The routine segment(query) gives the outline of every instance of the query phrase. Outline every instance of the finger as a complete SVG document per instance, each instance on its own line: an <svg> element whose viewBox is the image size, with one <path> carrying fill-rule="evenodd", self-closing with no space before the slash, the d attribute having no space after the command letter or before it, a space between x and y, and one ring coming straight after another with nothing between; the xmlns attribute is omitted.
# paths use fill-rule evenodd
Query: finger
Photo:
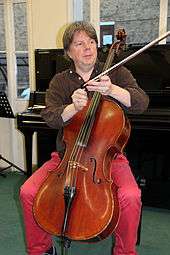
<svg viewBox="0 0 170 255"><path fill-rule="evenodd" d="M110 81L110 80L109 76L105 75L101 77L100 80L100 81L105 82Z"/></svg>
<svg viewBox="0 0 170 255"><path fill-rule="evenodd" d="M89 81L86 86L86 87L91 86L98 86L99 82L100 81L95 81L91 80L93 81Z"/></svg>
<svg viewBox="0 0 170 255"><path fill-rule="evenodd" d="M73 93L73 97L75 97L81 99L82 98L87 99L87 92L85 91L81 92L83 91L77 91Z"/></svg>

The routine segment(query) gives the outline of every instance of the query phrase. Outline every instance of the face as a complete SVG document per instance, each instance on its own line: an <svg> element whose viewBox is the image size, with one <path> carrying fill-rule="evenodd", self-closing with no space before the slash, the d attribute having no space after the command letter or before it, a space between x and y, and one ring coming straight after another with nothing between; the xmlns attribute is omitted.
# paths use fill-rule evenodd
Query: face
<svg viewBox="0 0 170 255"><path fill-rule="evenodd" d="M94 39L92 39L83 31L79 31L74 34L73 40L71 44L67 53L69 56L74 62L76 69L76 70L87 71L91 70L93 68L96 61L97 55L97 45Z"/></svg>

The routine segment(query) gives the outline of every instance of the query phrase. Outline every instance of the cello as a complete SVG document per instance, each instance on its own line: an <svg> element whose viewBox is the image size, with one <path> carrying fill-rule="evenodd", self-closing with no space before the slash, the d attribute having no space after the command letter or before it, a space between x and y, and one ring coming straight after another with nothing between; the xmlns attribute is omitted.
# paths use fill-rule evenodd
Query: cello
<svg viewBox="0 0 170 255"><path fill-rule="evenodd" d="M37 222L48 232L55 235L65 237L74 240L90 240L97 237L100 240L112 233L117 224L119 216L119 209L116 194L116 188L112 182L109 169L112 160L117 152L121 151L125 146L129 136L129 124L126 119L122 110L117 104L103 98L99 92L95 92L87 107L74 116L71 123L64 128L64 139L66 143L66 152L62 161L56 171L51 173L40 189L36 197L33 210ZM111 189L115 189L114 195Z"/></svg>

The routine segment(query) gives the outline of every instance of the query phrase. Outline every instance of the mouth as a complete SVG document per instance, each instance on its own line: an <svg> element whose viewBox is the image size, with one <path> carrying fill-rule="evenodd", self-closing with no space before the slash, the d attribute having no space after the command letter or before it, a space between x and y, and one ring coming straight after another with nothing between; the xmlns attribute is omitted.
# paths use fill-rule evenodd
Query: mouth
<svg viewBox="0 0 170 255"><path fill-rule="evenodd" d="M89 55L84 55L85 60L86 59L90 59L93 58L93 55L89 54L91 55L87 54Z"/></svg>
<svg viewBox="0 0 170 255"><path fill-rule="evenodd" d="M86 54L88 55L84 55L84 57L92 57L92 54Z"/></svg>

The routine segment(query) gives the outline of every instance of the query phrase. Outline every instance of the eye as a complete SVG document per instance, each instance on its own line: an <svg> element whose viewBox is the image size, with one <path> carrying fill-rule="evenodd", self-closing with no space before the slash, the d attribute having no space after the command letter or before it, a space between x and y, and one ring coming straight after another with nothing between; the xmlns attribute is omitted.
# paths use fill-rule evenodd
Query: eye
<svg viewBox="0 0 170 255"><path fill-rule="evenodd" d="M77 47L82 45L82 42L76 42L74 45Z"/></svg>
<svg viewBox="0 0 170 255"><path fill-rule="evenodd" d="M91 42L91 44L95 44L95 40L91 40L90 44Z"/></svg>

